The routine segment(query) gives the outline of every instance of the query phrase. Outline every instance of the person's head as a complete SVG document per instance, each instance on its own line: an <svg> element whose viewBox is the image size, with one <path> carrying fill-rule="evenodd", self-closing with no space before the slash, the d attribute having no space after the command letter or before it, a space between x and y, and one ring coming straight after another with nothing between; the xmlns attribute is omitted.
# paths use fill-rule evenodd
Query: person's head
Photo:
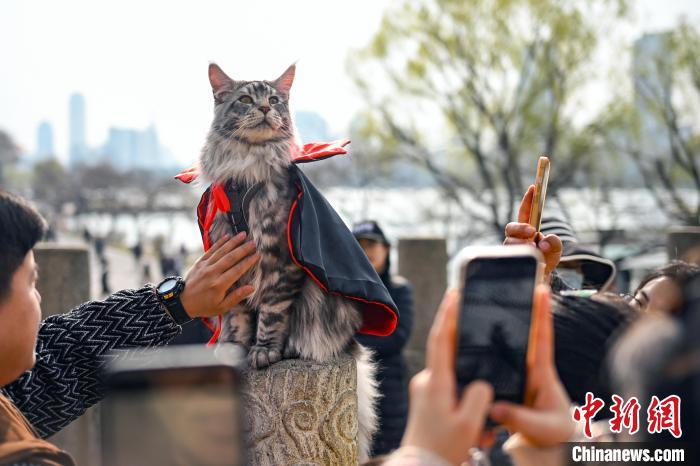
<svg viewBox="0 0 700 466"><path fill-rule="evenodd" d="M635 396L641 401L643 410L650 401L652 396L657 396L661 401L669 395L677 395L681 400L679 413L682 431L681 440L697 438L700 433L700 405L697 395L700 391L700 342L698 338L700 330L700 274L685 282L682 312L676 317L663 313L647 313L623 335L610 353L607 366L615 391L626 399ZM654 440L664 441L673 439L670 434L654 434ZM635 437L635 441L643 440L646 433L643 428Z"/></svg>
<svg viewBox="0 0 700 466"><path fill-rule="evenodd" d="M555 338L555 360L558 373L571 399L580 404L585 403L585 394L589 391L599 396L609 392L608 384L601 377L601 368L609 348L636 313L633 309L622 300L611 300L605 295L594 295L594 297L564 296L557 297L552 308Z"/></svg>
<svg viewBox="0 0 700 466"><path fill-rule="evenodd" d="M356 224L353 229L353 234L363 249L370 262L377 272L381 274L387 270L389 266L389 262L390 244L376 221L368 220Z"/></svg>
<svg viewBox="0 0 700 466"><path fill-rule="evenodd" d="M38 327L41 319L40 296L35 287L37 276L37 270L32 249L42 237L45 230L45 222L37 212L19 197L0 191L0 386L8 384L34 365L34 353Z"/></svg>
<svg viewBox="0 0 700 466"><path fill-rule="evenodd" d="M571 225L566 221L555 215L548 215L543 218L540 230L543 235L556 234L562 242L562 251L560 261L556 268L557 276L569 287L573 289L590 289L604 291L610 288L616 275L616 268L614 263L591 250L580 245Z"/></svg>
<svg viewBox="0 0 700 466"><path fill-rule="evenodd" d="M694 278L700 276L700 266L680 261L674 261L653 271L644 278L634 292L631 304L642 312L660 312L672 315L679 315L683 308L683 296L682 292L684 285Z"/></svg>

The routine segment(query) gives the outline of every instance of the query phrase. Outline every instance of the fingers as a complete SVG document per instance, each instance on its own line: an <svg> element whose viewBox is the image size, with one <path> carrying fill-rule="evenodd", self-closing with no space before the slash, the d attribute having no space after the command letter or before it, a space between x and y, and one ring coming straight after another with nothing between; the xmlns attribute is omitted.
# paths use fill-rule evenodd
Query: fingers
<svg viewBox="0 0 700 466"><path fill-rule="evenodd" d="M222 257L226 257L230 252L241 244L242 244L246 236L245 232L238 233L239 234L227 241L222 245L218 247L216 251L214 251L208 259L209 264L216 264Z"/></svg>
<svg viewBox="0 0 700 466"><path fill-rule="evenodd" d="M551 234L543 237L538 243L538 248L547 253L552 254L561 253L563 245L561 239L557 235Z"/></svg>
<svg viewBox="0 0 700 466"><path fill-rule="evenodd" d="M464 390L458 410L458 417L464 433L464 437L470 445L475 443L477 436L481 431L486 417L489 412L493 398L493 389L491 385L482 381L475 381L468 385Z"/></svg>
<svg viewBox="0 0 700 466"><path fill-rule="evenodd" d="M218 278L216 282L217 286L221 286L226 290L242 277L260 258L260 254L256 253L246 257L242 260L234 261L232 265L229 269L224 271ZM238 249L244 248L242 247Z"/></svg>
<svg viewBox="0 0 700 466"><path fill-rule="evenodd" d="M219 259L213 266L213 272L216 274L222 274L233 267L245 258L253 253L256 249L255 243L253 241L249 241L231 250L224 256Z"/></svg>
<svg viewBox="0 0 700 466"><path fill-rule="evenodd" d="M534 322L536 330L534 337L535 352L533 361L536 366L544 368L554 365L554 341L553 320L551 310L551 299L549 287L546 285L538 285L535 291L535 295Z"/></svg>
<svg viewBox="0 0 700 466"><path fill-rule="evenodd" d="M523 198L520 205L518 213L518 223L528 223L530 219L530 213L535 189L535 185L530 185Z"/></svg>
<svg viewBox="0 0 700 466"><path fill-rule="evenodd" d="M214 243L200 258L200 260L204 260L208 259L226 243L229 239L229 235L225 234Z"/></svg>
<svg viewBox="0 0 700 466"><path fill-rule="evenodd" d="M426 366L437 374L453 373L454 369L455 345L459 296L457 290L452 289L447 291L436 315L434 323L429 334L426 354Z"/></svg>
<svg viewBox="0 0 700 466"><path fill-rule="evenodd" d="M249 285L245 285L235 289L229 293L221 303L221 310L224 311L232 308L249 296L253 294L255 290L253 286Z"/></svg>
<svg viewBox="0 0 700 466"><path fill-rule="evenodd" d="M533 241L536 234L537 233L534 227L527 223L510 222L506 225L505 232L506 239L511 238L522 239L524 240Z"/></svg>
<svg viewBox="0 0 700 466"><path fill-rule="evenodd" d="M550 412L534 409L504 401L498 401L492 407L490 413L490 417L496 422L507 427L511 431L521 433L527 437L541 440L545 439L557 439L562 437L562 433L568 430L569 426L573 422L566 418L566 415L562 416L555 412ZM545 442L539 441L537 443L545 447L548 442L545 440ZM568 438L568 433L563 435Z"/></svg>

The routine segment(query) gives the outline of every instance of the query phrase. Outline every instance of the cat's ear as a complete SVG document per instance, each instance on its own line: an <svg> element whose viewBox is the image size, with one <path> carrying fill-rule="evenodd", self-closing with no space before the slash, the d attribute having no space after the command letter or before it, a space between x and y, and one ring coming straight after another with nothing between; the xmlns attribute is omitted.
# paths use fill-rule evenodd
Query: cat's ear
<svg viewBox="0 0 700 466"><path fill-rule="evenodd" d="M232 92L234 88L234 82L230 77L226 75L220 67L214 63L210 63L208 70L208 74L215 101L218 103L228 94Z"/></svg>
<svg viewBox="0 0 700 466"><path fill-rule="evenodd" d="M296 64L292 64L282 75L273 82L273 86L279 91L288 97L294 79L295 73Z"/></svg>

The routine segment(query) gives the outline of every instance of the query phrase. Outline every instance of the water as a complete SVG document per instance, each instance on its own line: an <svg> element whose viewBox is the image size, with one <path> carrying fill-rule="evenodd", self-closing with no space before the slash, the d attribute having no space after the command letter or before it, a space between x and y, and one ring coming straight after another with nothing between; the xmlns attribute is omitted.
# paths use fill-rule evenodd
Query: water
<svg viewBox="0 0 700 466"><path fill-rule="evenodd" d="M378 220L389 237L393 239L410 236L447 238L449 251L453 252L465 245L499 242L503 239L489 227L475 221L464 213L454 202L445 202L435 188L409 189L405 188L379 189L337 188L323 189L328 200L348 225L369 218ZM649 192L643 189L610 191L605 202L600 192L586 189L560 191L559 198L572 221L572 226L583 242L595 242L598 230L619 229L631 232L632 236L657 235L663 242L663 230L673 223L658 207ZM85 226L95 235L106 235L110 233L128 246L135 244L139 237L150 240L161 235L169 248L179 248L182 244L192 251L201 248L201 239L196 221L195 204L190 213L153 213L134 215L83 214L68 220L67 226L78 233ZM488 214L487 209L465 195L461 201L470 205L479 214ZM546 213L558 210L556 200L549 198L545 209ZM697 193L688 191L682 195L691 201Z"/></svg>

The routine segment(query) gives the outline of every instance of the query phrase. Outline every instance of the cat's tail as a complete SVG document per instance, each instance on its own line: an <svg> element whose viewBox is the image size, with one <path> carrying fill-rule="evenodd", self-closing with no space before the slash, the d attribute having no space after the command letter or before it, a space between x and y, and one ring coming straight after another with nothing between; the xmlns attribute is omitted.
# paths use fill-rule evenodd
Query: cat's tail
<svg viewBox="0 0 700 466"><path fill-rule="evenodd" d="M376 365L372 360L372 352L354 340L350 344L349 352L354 358L356 362L357 380L358 431L358 454L359 462L362 463L368 460L371 453L372 439L378 428L378 418L376 410L380 395L376 378Z"/></svg>

